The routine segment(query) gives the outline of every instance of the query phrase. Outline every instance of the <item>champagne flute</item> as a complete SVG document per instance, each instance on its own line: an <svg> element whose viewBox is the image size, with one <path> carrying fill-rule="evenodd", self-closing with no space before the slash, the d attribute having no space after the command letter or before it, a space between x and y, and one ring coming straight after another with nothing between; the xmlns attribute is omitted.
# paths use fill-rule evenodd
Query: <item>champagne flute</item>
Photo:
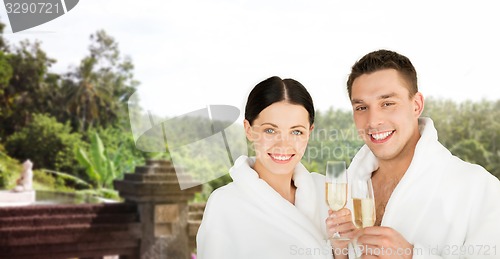
<svg viewBox="0 0 500 259"><path fill-rule="evenodd" d="M374 195L372 182L370 177L367 177L367 179L356 178L351 180L350 185L351 183L351 196L353 203L354 225L359 229L366 228L364 227L374 226L376 218L375 205ZM361 256L361 253L357 244L357 237L353 240L352 244L354 247L354 251L357 257Z"/></svg>
<svg viewBox="0 0 500 259"><path fill-rule="evenodd" d="M328 161L326 169L325 186L325 191L326 201L328 205L333 211L337 211L345 207L347 200L347 176L346 163L343 161ZM335 232L331 238L337 240L349 240L349 238L341 237L339 232Z"/></svg>
<svg viewBox="0 0 500 259"><path fill-rule="evenodd" d="M376 216L375 211L375 204L374 199L373 186L370 178L366 179L361 179L353 179L351 183L351 195L353 202L354 219L354 223L357 228L363 228L374 225Z"/></svg>

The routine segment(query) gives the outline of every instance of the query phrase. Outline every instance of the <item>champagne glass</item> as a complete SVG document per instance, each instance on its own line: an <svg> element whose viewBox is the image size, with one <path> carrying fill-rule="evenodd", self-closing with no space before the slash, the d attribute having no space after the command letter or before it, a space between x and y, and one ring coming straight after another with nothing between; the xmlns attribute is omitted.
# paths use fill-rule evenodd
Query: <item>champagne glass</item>
<svg viewBox="0 0 500 259"><path fill-rule="evenodd" d="M353 203L354 225L359 229L366 228L364 227L374 226L376 217L374 195L372 182L370 177L367 177L367 179L357 178L351 180L350 184L351 196ZM357 244L357 236L352 243L354 247L354 251L357 257L361 256L361 252Z"/></svg>
<svg viewBox="0 0 500 259"><path fill-rule="evenodd" d="M343 161L328 161L326 169L325 186L325 190L326 200L328 205L333 211L337 211L345 207L347 200L347 176L346 163ZM337 240L349 240L349 238L341 237L339 232L335 232L331 238Z"/></svg>
<svg viewBox="0 0 500 259"><path fill-rule="evenodd" d="M370 178L365 179L361 179L353 179L351 183L351 195L353 202L354 219L354 223L357 228L362 228L374 225L376 216L375 211L375 205L373 189L372 183Z"/></svg>

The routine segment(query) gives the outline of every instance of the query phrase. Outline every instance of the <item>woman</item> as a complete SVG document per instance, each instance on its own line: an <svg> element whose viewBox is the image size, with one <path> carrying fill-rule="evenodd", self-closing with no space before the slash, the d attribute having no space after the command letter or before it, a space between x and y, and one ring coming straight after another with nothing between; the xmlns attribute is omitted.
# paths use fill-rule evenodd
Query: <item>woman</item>
<svg viewBox="0 0 500 259"><path fill-rule="evenodd" d="M214 191L210 196L197 237L197 250L199 259L250 258L331 258L331 251L326 240L326 221L328 209L324 200L324 178L321 174L311 173L299 162L304 154L311 132L314 127L314 107L311 97L303 85L292 79L282 79L278 77L271 77L256 85L249 95L245 111L244 125L246 136L255 150L255 157L239 156L230 172L233 182Z"/></svg>

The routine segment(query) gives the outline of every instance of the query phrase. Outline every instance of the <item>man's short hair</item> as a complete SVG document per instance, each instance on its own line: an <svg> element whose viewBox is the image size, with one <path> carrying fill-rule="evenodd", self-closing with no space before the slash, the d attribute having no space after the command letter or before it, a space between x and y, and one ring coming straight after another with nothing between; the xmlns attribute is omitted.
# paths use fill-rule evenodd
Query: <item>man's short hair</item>
<svg viewBox="0 0 500 259"><path fill-rule="evenodd" d="M347 88L350 99L352 96L352 86L355 79L364 74L368 74L385 69L394 69L406 80L409 93L409 97L413 97L418 92L417 77L416 71L410 60L407 57L393 51L381 49L367 54L353 65L347 83Z"/></svg>

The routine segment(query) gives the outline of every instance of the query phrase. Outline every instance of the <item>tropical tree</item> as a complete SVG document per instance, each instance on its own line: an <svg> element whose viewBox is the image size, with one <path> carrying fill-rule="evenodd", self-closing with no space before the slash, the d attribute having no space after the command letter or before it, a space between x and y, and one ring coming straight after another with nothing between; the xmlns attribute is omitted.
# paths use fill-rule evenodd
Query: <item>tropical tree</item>
<svg viewBox="0 0 500 259"><path fill-rule="evenodd" d="M103 108L106 110L115 108L116 104L112 102L111 92L106 86L98 83L96 76L92 71L93 67L95 66L96 60L92 58L85 58L81 63L76 72L75 76L79 78L79 80L76 84L72 81L65 81L63 86L66 90L66 95L67 109L75 118L79 127L79 131L82 132L99 120L100 114L100 109Z"/></svg>
<svg viewBox="0 0 500 259"><path fill-rule="evenodd" d="M82 132L94 126L109 126L123 118L126 118L126 100L136 89L137 83L133 78L132 72L133 66L129 58L125 57L121 57L116 41L102 30L90 35L91 43L89 47L90 54L82 60L80 65L74 71L67 74L63 82L63 87L66 98L66 103L71 121L75 128Z"/></svg>

